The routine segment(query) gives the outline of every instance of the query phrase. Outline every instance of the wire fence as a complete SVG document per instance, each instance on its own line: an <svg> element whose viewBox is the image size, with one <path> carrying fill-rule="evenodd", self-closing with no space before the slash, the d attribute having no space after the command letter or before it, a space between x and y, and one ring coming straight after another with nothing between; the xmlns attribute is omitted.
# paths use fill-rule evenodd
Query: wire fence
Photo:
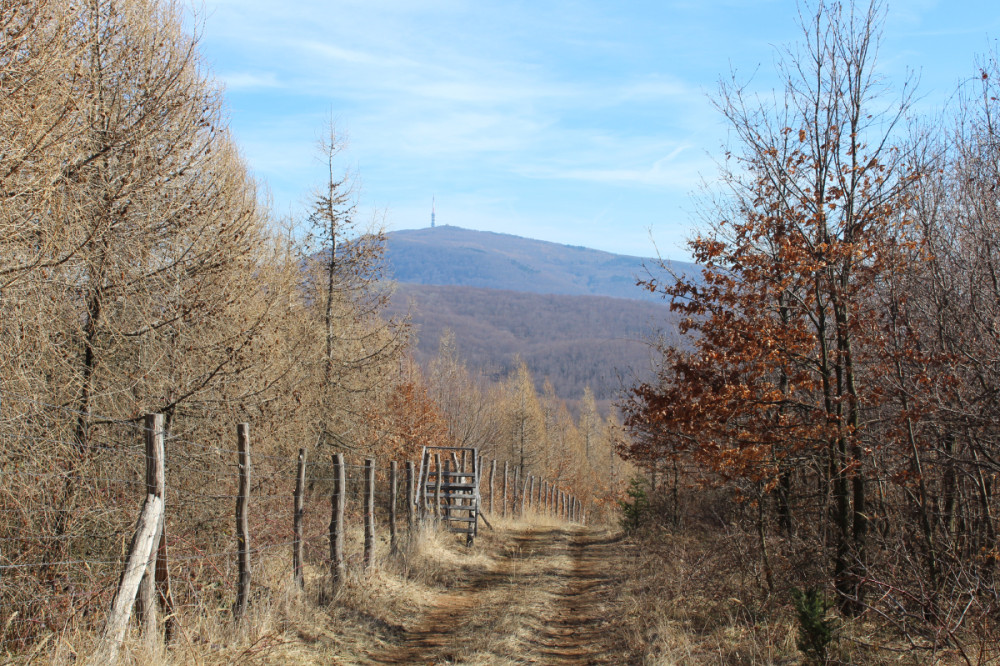
<svg viewBox="0 0 1000 666"><path fill-rule="evenodd" d="M101 632L129 554L130 543L147 490L146 426L143 422L84 415L101 425L81 434L78 412L66 407L2 395L0 409L0 655L10 660L28 659L33 649L52 636L79 630ZM190 436L164 436L165 504L161 545L168 584L160 591L174 618L185 609L199 609L199 613L230 613L239 593L239 546L233 509L241 493L235 431L231 439L207 443ZM251 580L269 581L289 576L293 570L295 496L298 466L297 455L254 454L251 449L247 553ZM304 477L301 540L305 587L314 590L328 586L332 563L331 514L338 474L332 457L308 460ZM383 553L389 550L389 506L396 505L394 533L406 534L413 497L409 496L404 463L398 465L395 492L390 491L390 462L378 461L372 464L375 483L371 491L377 534L374 547ZM366 466L361 459L348 459L343 466L345 511L343 524L348 526L342 557L347 567L360 567L367 561L362 526L365 518ZM512 477L505 492L511 505L517 492ZM531 501L542 502L541 483Z"/></svg>

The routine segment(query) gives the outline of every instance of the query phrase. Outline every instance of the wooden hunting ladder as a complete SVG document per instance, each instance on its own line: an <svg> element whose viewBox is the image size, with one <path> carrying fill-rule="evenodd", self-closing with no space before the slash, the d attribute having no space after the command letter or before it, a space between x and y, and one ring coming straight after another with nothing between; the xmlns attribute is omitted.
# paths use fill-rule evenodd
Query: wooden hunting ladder
<svg viewBox="0 0 1000 666"><path fill-rule="evenodd" d="M423 447L421 458L419 493L418 501L425 515L431 515L443 522L449 532L467 534L466 543L471 545L478 532L478 521L480 514L480 496L479 485L481 473L481 463L477 448L468 447Z"/></svg>

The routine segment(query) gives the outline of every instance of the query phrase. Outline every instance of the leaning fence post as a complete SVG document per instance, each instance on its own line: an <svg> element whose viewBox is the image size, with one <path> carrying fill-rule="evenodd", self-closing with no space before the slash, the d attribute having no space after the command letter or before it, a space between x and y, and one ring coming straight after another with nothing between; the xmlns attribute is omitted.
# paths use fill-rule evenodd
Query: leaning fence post
<svg viewBox="0 0 1000 666"><path fill-rule="evenodd" d="M162 414L149 414L145 416L144 430L146 461L146 485L147 495L153 495L165 501L165 476L162 455L157 453L163 451L163 438L164 418ZM157 548L153 547L138 589L137 616L147 643L151 647L155 646L157 627L156 592L155 584L156 580ZM163 520L161 516L153 542L158 545L163 528Z"/></svg>
<svg viewBox="0 0 1000 666"><path fill-rule="evenodd" d="M415 520L415 504L416 500L415 493L414 465L413 461L406 461L406 482L407 504L407 518L409 531L412 532Z"/></svg>
<svg viewBox="0 0 1000 666"><path fill-rule="evenodd" d="M237 425L237 438L239 477L239 482L236 506L236 534L238 554L238 565L237 598L233 608L234 617L238 620L244 615L247 609L249 600L249 591L251 579L249 558L250 554L248 518L248 499L250 480L249 434L249 424L244 422Z"/></svg>
<svg viewBox="0 0 1000 666"><path fill-rule="evenodd" d="M329 531L331 566L331 576L334 586L342 582L344 575L343 534L344 512L346 500L346 474L343 454L338 453L333 455L333 487L331 499L332 510Z"/></svg>
<svg viewBox="0 0 1000 666"><path fill-rule="evenodd" d="M367 570L372 567L374 555L374 459L366 458L364 464L364 541L363 566Z"/></svg>
<svg viewBox="0 0 1000 666"><path fill-rule="evenodd" d="M164 496L149 492L149 480L159 481L162 489L163 467L162 415L155 415L160 417L159 428L151 428L147 417L146 451L147 457L147 492L142 510L139 516L120 583L113 600L101 642L93 658L93 663L116 663L119 650L124 637L141 580L147 569L163 519ZM161 433L159 437L150 437L150 431Z"/></svg>
<svg viewBox="0 0 1000 666"><path fill-rule="evenodd" d="M389 519L390 541L390 551L395 554L398 550L396 520L397 508L397 500L398 482L397 478L398 466L397 461L393 460L390 464L389 495Z"/></svg>
<svg viewBox="0 0 1000 666"><path fill-rule="evenodd" d="M94 663L115 663L131 615L131 611L142 575L152 551L158 522L163 519L163 498L147 495L129 550L129 554L121 582L112 604L101 645Z"/></svg>
<svg viewBox="0 0 1000 666"><path fill-rule="evenodd" d="M300 448L298 454L296 484L294 493L293 518L293 578L299 589L304 589L302 526L304 511L304 498L306 463L306 452L305 448Z"/></svg>

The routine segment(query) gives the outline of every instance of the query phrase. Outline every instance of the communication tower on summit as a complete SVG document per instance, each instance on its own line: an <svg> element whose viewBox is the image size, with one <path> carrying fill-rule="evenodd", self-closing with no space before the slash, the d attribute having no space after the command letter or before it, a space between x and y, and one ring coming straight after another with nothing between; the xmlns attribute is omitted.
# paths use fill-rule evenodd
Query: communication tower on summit
<svg viewBox="0 0 1000 666"><path fill-rule="evenodd" d="M431 228L435 228L435 199L436 198L432 197L432 201L431 224Z"/></svg>

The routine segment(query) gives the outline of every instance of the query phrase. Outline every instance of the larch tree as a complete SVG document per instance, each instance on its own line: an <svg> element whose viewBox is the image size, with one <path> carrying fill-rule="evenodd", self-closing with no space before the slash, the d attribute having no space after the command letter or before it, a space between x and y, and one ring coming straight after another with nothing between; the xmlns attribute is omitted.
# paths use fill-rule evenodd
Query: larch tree
<svg viewBox="0 0 1000 666"><path fill-rule="evenodd" d="M344 143L331 124L320 148L326 173L323 185L316 193L307 221L308 235L304 244L305 262L308 267L304 289L311 294L321 331L322 349L319 356L320 378L315 392L317 401L315 418L318 441L331 445L351 448L364 438L365 400L380 390L390 388L397 364L407 340L404 323L385 319L385 309L391 292L383 274L383 258L386 239L384 229L374 222L366 227L358 221L355 186L351 173L340 173L336 164Z"/></svg>

